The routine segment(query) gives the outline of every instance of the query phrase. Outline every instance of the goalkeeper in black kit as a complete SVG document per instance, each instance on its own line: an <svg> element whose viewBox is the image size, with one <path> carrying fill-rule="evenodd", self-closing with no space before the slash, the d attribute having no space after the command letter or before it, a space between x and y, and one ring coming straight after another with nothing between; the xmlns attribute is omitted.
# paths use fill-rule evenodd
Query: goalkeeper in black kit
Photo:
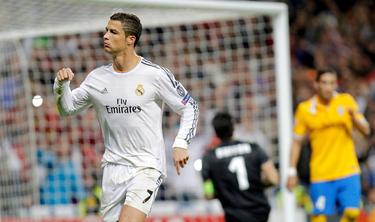
<svg viewBox="0 0 375 222"><path fill-rule="evenodd" d="M218 112L213 119L212 124L217 135L221 142L217 147L207 152L203 159L202 175L204 180L205 192L205 196L210 199L215 197L219 199L225 212L225 218L226 222L267 222L270 211L270 206L264 191L266 186L278 184L279 177L277 171L272 162L261 148L255 143L234 140L232 137L234 129L234 125L231 115L225 112Z"/></svg>

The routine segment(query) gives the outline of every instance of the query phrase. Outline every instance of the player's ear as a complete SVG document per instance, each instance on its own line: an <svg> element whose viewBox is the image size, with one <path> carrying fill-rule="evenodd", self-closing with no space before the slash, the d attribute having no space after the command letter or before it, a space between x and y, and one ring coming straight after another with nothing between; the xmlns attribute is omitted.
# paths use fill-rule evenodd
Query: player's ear
<svg viewBox="0 0 375 222"><path fill-rule="evenodd" d="M335 80L334 85L335 90L337 90L338 86L338 81L336 81Z"/></svg>
<svg viewBox="0 0 375 222"><path fill-rule="evenodd" d="M135 41L136 41L136 37L134 35L130 35L126 37L126 41L127 45L134 45Z"/></svg>
<svg viewBox="0 0 375 222"><path fill-rule="evenodd" d="M319 86L319 82L318 81L314 81L313 86L315 90L318 90Z"/></svg>

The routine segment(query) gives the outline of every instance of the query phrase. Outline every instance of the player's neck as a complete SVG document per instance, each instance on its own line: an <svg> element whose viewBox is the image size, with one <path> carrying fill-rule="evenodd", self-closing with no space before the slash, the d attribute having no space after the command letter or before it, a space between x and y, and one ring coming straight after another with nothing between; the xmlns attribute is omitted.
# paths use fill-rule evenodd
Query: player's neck
<svg viewBox="0 0 375 222"><path fill-rule="evenodd" d="M232 136L231 138L221 139L221 142L224 143L230 143L230 142L234 141Z"/></svg>
<svg viewBox="0 0 375 222"><path fill-rule="evenodd" d="M320 104L325 105L329 105L332 99L332 98L327 99L322 97L318 95L317 97Z"/></svg>
<svg viewBox="0 0 375 222"><path fill-rule="evenodd" d="M141 57L136 54L135 51L130 51L126 52L125 50L125 52L113 56L113 69L117 72L127 72L133 69L139 62L141 58Z"/></svg>

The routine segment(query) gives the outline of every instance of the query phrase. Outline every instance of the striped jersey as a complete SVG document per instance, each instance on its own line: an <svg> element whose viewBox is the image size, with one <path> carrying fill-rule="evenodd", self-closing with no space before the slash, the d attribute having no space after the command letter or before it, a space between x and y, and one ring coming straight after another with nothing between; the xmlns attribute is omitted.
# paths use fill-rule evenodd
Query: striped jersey
<svg viewBox="0 0 375 222"><path fill-rule="evenodd" d="M54 92L59 112L63 115L72 115L91 106L95 109L102 133L104 142L105 150L102 160L102 166L109 163L127 165L138 167L149 167L157 169L166 177L165 148L162 130L162 123L163 107L165 103L181 116L180 127L174 142L173 147L187 148L190 141L195 134L198 120L198 107L197 103L169 70L141 58L140 62L130 72L120 73L116 72L111 64L94 69L86 78L79 87L71 91L69 85L69 81L55 81Z"/></svg>

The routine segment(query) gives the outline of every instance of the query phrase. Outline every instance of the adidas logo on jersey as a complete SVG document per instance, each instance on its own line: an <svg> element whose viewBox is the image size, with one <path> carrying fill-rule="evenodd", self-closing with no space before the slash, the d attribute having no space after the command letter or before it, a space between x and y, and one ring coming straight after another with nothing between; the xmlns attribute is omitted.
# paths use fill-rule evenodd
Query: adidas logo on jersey
<svg viewBox="0 0 375 222"><path fill-rule="evenodd" d="M107 88L105 88L99 92L103 93L101 94L107 94L108 92Z"/></svg>

